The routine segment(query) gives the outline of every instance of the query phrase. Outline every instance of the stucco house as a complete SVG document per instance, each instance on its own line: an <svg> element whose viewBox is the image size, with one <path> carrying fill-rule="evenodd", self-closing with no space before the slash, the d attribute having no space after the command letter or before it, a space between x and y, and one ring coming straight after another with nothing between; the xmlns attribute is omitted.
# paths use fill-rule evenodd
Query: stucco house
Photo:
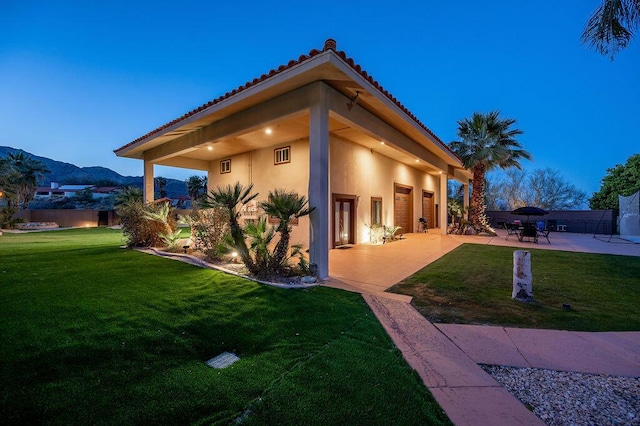
<svg viewBox="0 0 640 426"><path fill-rule="evenodd" d="M292 242L301 242L309 247L310 261L318 265L320 277L328 276L328 250L341 245L369 242L369 224L399 225L402 233L417 232L419 217L426 217L429 228L440 228L440 233L446 233L447 213L447 180L454 179L464 184L466 204L471 172L463 167L461 160L430 130L345 53L337 50L335 40L328 39L321 50L314 50L251 81L115 150L117 156L144 160L144 199L149 202L153 200L154 164L207 171L209 189L239 181L245 185L252 183L260 201L266 199L270 189L283 188L307 195L315 211L308 217L301 218L292 233ZM255 206L248 206L243 214L247 217L256 217Z"/></svg>

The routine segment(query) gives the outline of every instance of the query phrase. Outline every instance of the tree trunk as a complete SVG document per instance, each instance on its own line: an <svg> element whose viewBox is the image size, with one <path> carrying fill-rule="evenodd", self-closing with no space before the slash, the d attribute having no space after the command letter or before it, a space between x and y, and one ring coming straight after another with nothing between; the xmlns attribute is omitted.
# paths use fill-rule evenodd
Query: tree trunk
<svg viewBox="0 0 640 426"><path fill-rule="evenodd" d="M484 201L484 192L486 168L485 164L477 164L473 169L472 196L469 215L469 221L472 226L482 226L486 222L485 213L486 207Z"/></svg>
<svg viewBox="0 0 640 426"><path fill-rule="evenodd" d="M533 302L532 284L531 263L530 252L523 250L515 250L513 254L513 279L512 298L522 302Z"/></svg>
<svg viewBox="0 0 640 426"><path fill-rule="evenodd" d="M274 252L274 267L279 269L281 268L288 251L289 245L290 235L287 229L281 230L280 235L280 239L276 245Z"/></svg>

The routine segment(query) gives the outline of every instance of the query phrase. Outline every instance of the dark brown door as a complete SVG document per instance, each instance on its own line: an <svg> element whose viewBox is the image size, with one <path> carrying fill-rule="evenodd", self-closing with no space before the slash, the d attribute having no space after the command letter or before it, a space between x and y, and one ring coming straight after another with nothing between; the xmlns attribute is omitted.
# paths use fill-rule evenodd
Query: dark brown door
<svg viewBox="0 0 640 426"><path fill-rule="evenodd" d="M434 228L435 224L434 217L434 207L433 198L434 194L427 191L423 191L422 210L422 215L427 221L427 228Z"/></svg>
<svg viewBox="0 0 640 426"><path fill-rule="evenodd" d="M413 219L412 211L413 207L412 196L412 187L398 184L395 184L394 207L394 224L401 227L397 234L409 233L413 231L412 223Z"/></svg>

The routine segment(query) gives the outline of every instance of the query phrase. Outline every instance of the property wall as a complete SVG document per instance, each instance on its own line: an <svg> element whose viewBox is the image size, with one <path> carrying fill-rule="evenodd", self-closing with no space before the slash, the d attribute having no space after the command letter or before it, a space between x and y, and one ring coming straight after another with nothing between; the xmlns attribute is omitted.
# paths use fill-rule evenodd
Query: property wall
<svg viewBox="0 0 640 426"><path fill-rule="evenodd" d="M553 225L564 225L566 228L566 232L579 233L612 235L617 233L616 224L616 210L553 210L547 215L540 218ZM497 221L508 222L513 222L514 219L522 219L527 217L513 215L508 211L487 211L486 213L492 226L497 226ZM536 217L531 217L532 220L538 218Z"/></svg>
<svg viewBox="0 0 640 426"><path fill-rule="evenodd" d="M61 227L94 227L98 226L98 220L99 210L84 210L62 209L45 209L41 210L29 210L28 213L21 212L20 216L28 222L55 222ZM111 226L118 222L117 216L114 211L108 211L108 225Z"/></svg>
<svg viewBox="0 0 640 426"><path fill-rule="evenodd" d="M411 230L401 230L401 232L416 232L418 219L422 216L422 190L434 192L434 204L438 204L439 194L439 177L428 174L387 157L360 145L337 138L330 138L330 165L331 169L330 184L330 193L353 195L360 197L356 204L356 215L357 219L356 238L357 243L370 242L369 230L364 223L371 223L371 197L382 197L383 224L391 226L394 222L394 183L413 187L413 221Z"/></svg>

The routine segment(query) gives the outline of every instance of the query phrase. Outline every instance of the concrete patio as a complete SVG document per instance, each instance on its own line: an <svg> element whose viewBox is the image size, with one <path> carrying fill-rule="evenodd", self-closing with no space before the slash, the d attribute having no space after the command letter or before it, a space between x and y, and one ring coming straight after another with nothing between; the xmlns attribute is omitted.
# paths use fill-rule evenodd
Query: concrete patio
<svg viewBox="0 0 640 426"><path fill-rule="evenodd" d="M439 229L432 229L427 233L404 234L403 239L381 245L358 244L346 249L334 249L329 252L329 276L328 285L358 292L377 293L382 292L464 243L514 247L514 249L538 249L634 256L640 256L640 244L636 244L613 237L609 243L609 236L600 235L595 238L590 234L578 234L562 232L554 232L549 235L550 244L542 237L537 244L532 242L519 242L515 235L506 240L506 231L498 229L498 235L494 237L478 235L441 235Z"/></svg>

